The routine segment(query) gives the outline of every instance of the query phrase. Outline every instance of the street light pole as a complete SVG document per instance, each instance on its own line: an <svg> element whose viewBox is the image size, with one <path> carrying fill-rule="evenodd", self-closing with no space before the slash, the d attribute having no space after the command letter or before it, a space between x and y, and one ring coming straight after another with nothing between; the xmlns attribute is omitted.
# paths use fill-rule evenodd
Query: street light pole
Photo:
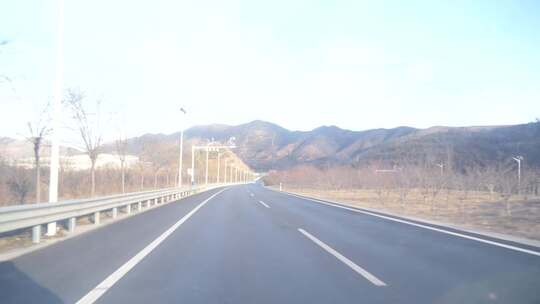
<svg viewBox="0 0 540 304"><path fill-rule="evenodd" d="M58 201L58 186L59 164L59 118L63 87L63 50L64 28L64 0L58 0L58 29L56 75L54 91L54 95L52 103L51 140L50 174L49 189L49 202L54 203ZM53 236L56 234L56 222L47 223L47 236Z"/></svg>
<svg viewBox="0 0 540 304"><path fill-rule="evenodd" d="M192 148L192 152L191 181L193 185L195 181L195 154L197 150L206 150L205 179L205 183L208 184L209 174L209 154L211 150L213 152L218 151L218 169L217 176L218 174L217 181L219 182L221 176L220 169L221 165L220 164L220 160L221 156L220 149L228 149L235 148L235 146L228 146L214 145L212 146L210 145L215 142L212 141L206 145L201 146L197 146L193 145ZM232 182L232 176L230 180Z"/></svg>
<svg viewBox="0 0 540 304"><path fill-rule="evenodd" d="M224 178L224 183L227 183L227 171L228 163L229 162L225 161L225 165Z"/></svg>
<svg viewBox="0 0 540 304"><path fill-rule="evenodd" d="M437 163L439 164L435 164L439 167L440 167L440 173L442 177L444 174L444 163Z"/></svg>
<svg viewBox="0 0 540 304"><path fill-rule="evenodd" d="M195 177L195 172L194 168L195 162L195 150L196 152L195 146L192 146L192 154L191 171L191 183L192 187L194 185Z"/></svg>
<svg viewBox="0 0 540 304"><path fill-rule="evenodd" d="M520 194L521 190L521 162L523 159L523 157L521 156L517 156L512 158L518 163L518 194Z"/></svg>
<svg viewBox="0 0 540 304"><path fill-rule="evenodd" d="M220 160L221 154L218 150L217 165L217 178L216 182L219 183L220 177Z"/></svg>
<svg viewBox="0 0 540 304"><path fill-rule="evenodd" d="M208 164L209 158L209 145L207 145L206 148L206 158L205 175L205 184L208 185L208 174L209 168Z"/></svg>
<svg viewBox="0 0 540 304"><path fill-rule="evenodd" d="M182 187L182 181L183 161L183 144L184 130L184 126L181 126L180 141L180 148L179 161L178 180L178 186L179 188ZM184 108L181 108L180 111L186 115L187 113Z"/></svg>

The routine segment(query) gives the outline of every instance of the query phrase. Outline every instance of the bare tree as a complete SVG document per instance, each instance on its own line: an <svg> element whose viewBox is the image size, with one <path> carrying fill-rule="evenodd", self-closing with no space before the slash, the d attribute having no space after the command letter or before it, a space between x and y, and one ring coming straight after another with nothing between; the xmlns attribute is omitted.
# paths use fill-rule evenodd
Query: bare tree
<svg viewBox="0 0 540 304"><path fill-rule="evenodd" d="M139 160L136 166L137 170L140 174L140 190L143 191L144 189L145 174L146 168L147 166L145 162L140 159Z"/></svg>
<svg viewBox="0 0 540 304"><path fill-rule="evenodd" d="M31 185L30 179L28 177L26 170L22 168L15 168L15 169L7 183L9 191L15 196L18 203L20 204L24 204L27 196L30 191Z"/></svg>
<svg viewBox="0 0 540 304"><path fill-rule="evenodd" d="M14 93L16 92L15 88L13 85L13 80L9 76L4 74L0 74L0 85L4 83L6 83L11 89ZM5 47L7 45L11 43L11 41L7 40L3 39L5 40L0 40L0 55Z"/></svg>
<svg viewBox="0 0 540 304"><path fill-rule="evenodd" d="M95 102L98 110L96 114L89 113L83 102L85 97L84 93L78 90L69 89L67 92L65 103L71 112L75 121L76 128L82 140L85 153L87 154L91 162L91 189L90 194L93 198L95 194L96 181L95 180L95 167L102 145L102 135L99 127L100 119L99 107L101 103L100 99Z"/></svg>
<svg viewBox="0 0 540 304"><path fill-rule="evenodd" d="M28 127L29 135L25 138L33 145L33 149L35 172L35 196L36 194L35 202L37 203L41 202L41 169L40 165L41 153L41 149L45 136L49 133L50 129L48 125L48 121L47 116L48 105L41 113L37 121L33 122L28 122Z"/></svg>
<svg viewBox="0 0 540 304"><path fill-rule="evenodd" d="M154 181L154 189L157 189L158 187L158 178L160 171L161 173L162 167L158 166L160 165L156 163L151 164L153 165Z"/></svg>
<svg viewBox="0 0 540 304"><path fill-rule="evenodd" d="M125 178L126 158L127 154L128 142L126 138L122 135L115 141L115 143L117 155L120 161L121 169L121 185L122 193L125 193Z"/></svg>
<svg viewBox="0 0 540 304"><path fill-rule="evenodd" d="M410 188L410 173L408 172L404 172L403 170L396 173L396 185L398 189L399 201L402 208L403 210L405 207L405 205L407 197L411 189Z"/></svg>

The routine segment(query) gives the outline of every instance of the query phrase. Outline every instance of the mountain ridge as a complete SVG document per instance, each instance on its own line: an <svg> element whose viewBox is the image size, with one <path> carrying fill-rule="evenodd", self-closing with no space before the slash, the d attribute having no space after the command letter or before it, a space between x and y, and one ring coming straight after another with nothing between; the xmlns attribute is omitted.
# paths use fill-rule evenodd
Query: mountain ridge
<svg viewBox="0 0 540 304"><path fill-rule="evenodd" d="M379 166L446 162L457 170L464 170L469 167L495 165L499 163L508 163L514 155L523 155L529 165L540 167L540 122L516 125L455 127L437 126L422 129L405 126L390 128L381 128L358 131L343 129L335 125L321 126L308 131L299 131L289 130L274 123L261 120L254 120L243 124L235 125L218 124L196 125L184 131L187 149L192 143L203 144L212 140L225 143L234 137L236 145L235 153L255 170L264 171L275 169L284 169L303 164L322 165L343 165L366 166L375 164ZM170 145L178 144L180 132L168 134L160 133L155 134L149 133L128 139L128 153L136 155L143 153L144 147L153 144L166 143ZM102 150L107 153L114 153L115 143L107 143ZM0 144L10 141L4 137L0 137Z"/></svg>

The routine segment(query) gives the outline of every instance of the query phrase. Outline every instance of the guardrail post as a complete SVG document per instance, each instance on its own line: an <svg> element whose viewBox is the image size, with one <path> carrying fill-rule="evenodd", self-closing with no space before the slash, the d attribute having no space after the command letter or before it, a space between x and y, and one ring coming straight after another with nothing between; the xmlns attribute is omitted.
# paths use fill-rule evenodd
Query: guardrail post
<svg viewBox="0 0 540 304"><path fill-rule="evenodd" d="M127 204L129 205L126 205L126 213L129 214L131 213L131 204Z"/></svg>
<svg viewBox="0 0 540 304"><path fill-rule="evenodd" d="M32 227L32 242L34 243L38 243L40 242L41 234L41 225L37 225Z"/></svg>
<svg viewBox="0 0 540 304"><path fill-rule="evenodd" d="M75 231L76 223L76 218L74 217L72 217L68 219L67 224L68 231L69 233L73 233Z"/></svg>
<svg viewBox="0 0 540 304"><path fill-rule="evenodd" d="M116 207L115 206L112 210L112 218L116 218L118 214L118 208Z"/></svg>
<svg viewBox="0 0 540 304"><path fill-rule="evenodd" d="M100 223L100 212L98 211L96 212L94 212L93 216L93 220L95 225L99 225Z"/></svg>
<svg viewBox="0 0 540 304"><path fill-rule="evenodd" d="M142 201L138 202L138 204L137 206L139 213L142 209Z"/></svg>

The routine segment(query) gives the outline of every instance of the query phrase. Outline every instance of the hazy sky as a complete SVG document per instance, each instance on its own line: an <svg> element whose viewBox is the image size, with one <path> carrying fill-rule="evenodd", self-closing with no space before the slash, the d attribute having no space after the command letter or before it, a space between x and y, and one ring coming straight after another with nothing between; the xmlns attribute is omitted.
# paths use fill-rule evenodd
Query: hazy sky
<svg viewBox="0 0 540 304"><path fill-rule="evenodd" d="M173 132L179 129L180 105L189 111L188 124L224 123L236 124L258 119L272 121L290 129L308 130L321 125L333 125L356 130L381 127L410 126L511 124L529 122L540 115L540 1L469 1L330 1L252 1L180 1L145 1L67 0L65 6L65 87L78 87L87 92L90 99L103 99L103 112L115 114L115 124L122 124L127 135L137 135L148 132ZM55 67L57 2L52 0L8 0L0 2L0 39L10 42L0 48L0 75L11 77L12 83L0 79L0 135L12 135L22 132L29 117L35 116L53 94Z"/></svg>

